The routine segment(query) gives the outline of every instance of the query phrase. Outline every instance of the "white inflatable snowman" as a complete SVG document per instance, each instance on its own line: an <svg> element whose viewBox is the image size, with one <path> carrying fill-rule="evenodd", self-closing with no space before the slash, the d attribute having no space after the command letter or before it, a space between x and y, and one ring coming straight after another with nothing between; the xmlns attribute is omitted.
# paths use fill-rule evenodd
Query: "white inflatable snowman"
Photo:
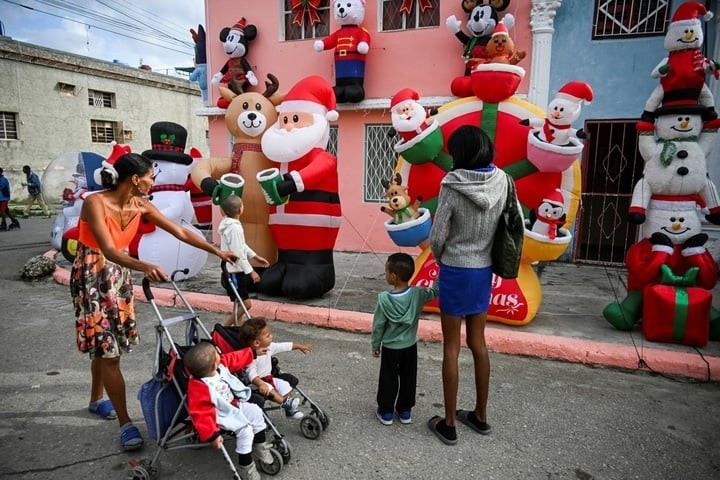
<svg viewBox="0 0 720 480"><path fill-rule="evenodd" d="M152 149L144 151L143 155L153 161L154 175L154 184L151 190L152 202L168 219L203 238L202 233L193 226L194 210L186 188L186 184L192 165L192 158L184 152L187 136L186 128L171 122L156 122L151 127L151 137ZM145 225L149 229L137 237L131 248L131 254L135 254L139 259L159 265L169 274L177 270L189 269L187 274L179 273L175 278L179 280L193 277L203 268L207 260L208 253L180 241L164 230Z"/></svg>
<svg viewBox="0 0 720 480"><path fill-rule="evenodd" d="M703 122L702 115L697 107L686 106L657 109L655 124L644 122L638 122L639 137L638 142L639 151L645 162L643 176L635 186L630 208L629 220L633 223L639 224L644 222L651 199L672 197L679 202L692 198L706 211L708 221L715 223L720 222L720 203L715 186L707 175L706 160L715 145L717 137L717 122Z"/></svg>

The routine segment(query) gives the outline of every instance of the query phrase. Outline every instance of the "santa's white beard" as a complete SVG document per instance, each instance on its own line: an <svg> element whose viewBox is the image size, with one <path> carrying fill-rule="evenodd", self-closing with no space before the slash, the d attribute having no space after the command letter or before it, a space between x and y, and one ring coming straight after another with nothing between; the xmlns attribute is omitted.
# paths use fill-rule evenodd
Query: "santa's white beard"
<svg viewBox="0 0 720 480"><path fill-rule="evenodd" d="M416 103L411 116L409 117L395 113L391 113L391 119L393 127L397 132L408 132L417 130L425 120L426 114L422 106Z"/></svg>
<svg viewBox="0 0 720 480"><path fill-rule="evenodd" d="M280 128L278 123L273 124L263 135L261 141L262 151L268 159L278 163L287 163L299 159L316 147L326 149L329 138L329 122L323 117L314 113L314 123L310 126L294 129L290 131Z"/></svg>

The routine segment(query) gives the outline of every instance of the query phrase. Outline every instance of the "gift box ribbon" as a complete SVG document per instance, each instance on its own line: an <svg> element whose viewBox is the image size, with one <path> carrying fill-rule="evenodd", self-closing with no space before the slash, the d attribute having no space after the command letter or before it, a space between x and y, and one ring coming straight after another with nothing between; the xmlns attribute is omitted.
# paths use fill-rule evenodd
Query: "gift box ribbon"
<svg viewBox="0 0 720 480"><path fill-rule="evenodd" d="M684 275L678 275L674 274L668 265L664 264L660 266L661 272L661 284L670 285L675 286L675 305L673 327L672 338L676 341L681 341L684 339L686 330L689 310L689 295L686 287L695 285L699 271L699 267L692 267L686 271Z"/></svg>

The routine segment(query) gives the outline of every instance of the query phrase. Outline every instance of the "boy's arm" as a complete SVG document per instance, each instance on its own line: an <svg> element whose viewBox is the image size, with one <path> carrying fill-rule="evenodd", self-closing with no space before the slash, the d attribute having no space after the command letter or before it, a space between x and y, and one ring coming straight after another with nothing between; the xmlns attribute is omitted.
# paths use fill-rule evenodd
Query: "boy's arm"
<svg viewBox="0 0 720 480"><path fill-rule="evenodd" d="M188 383L188 410L199 437L203 442L214 442L218 436L221 436L221 432L216 422L216 408L212 401L207 385L201 381L196 379L191 379Z"/></svg>
<svg viewBox="0 0 720 480"><path fill-rule="evenodd" d="M234 351L221 355L221 363L226 366L231 373L235 373L238 372L252 364L254 359L254 353L250 346L242 349Z"/></svg>
<svg viewBox="0 0 720 480"><path fill-rule="evenodd" d="M294 342L292 342L292 350L299 350L304 353L307 353L313 350L311 349L313 348L311 344L306 344Z"/></svg>
<svg viewBox="0 0 720 480"><path fill-rule="evenodd" d="M376 307L375 312L373 318L373 323L371 335L371 347L373 352L376 352L380 350L381 343L384 332L386 326L387 320L385 316L380 308L378 303Z"/></svg>

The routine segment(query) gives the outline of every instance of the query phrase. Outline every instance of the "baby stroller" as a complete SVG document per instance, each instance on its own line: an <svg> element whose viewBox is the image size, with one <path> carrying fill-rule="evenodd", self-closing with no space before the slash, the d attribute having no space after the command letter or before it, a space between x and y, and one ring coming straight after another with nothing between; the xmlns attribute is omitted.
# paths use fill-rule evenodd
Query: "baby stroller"
<svg viewBox="0 0 720 480"><path fill-rule="evenodd" d="M142 386L138 395L150 437L157 441L158 448L151 459L131 460L128 480L154 480L160 478L161 472L160 453L165 450L194 449L211 445L200 441L187 411L187 386L189 378L182 364L183 355L193 346L203 341L211 341L211 336L178 287L174 277L179 273L187 274L188 270L178 270L172 273L170 281L177 297L185 306L186 312L170 318L163 318L150 288L149 280L143 279L142 288L154 311L158 321L155 330L156 345L152 379ZM270 475L276 475L285 464L277 448L271 448L270 453L274 459L271 464L257 463L263 472ZM241 480L239 474L232 459L223 444L220 449L232 473L234 479ZM184 343L176 343L169 329L177 325L183 327ZM164 342L168 344L166 350Z"/></svg>
<svg viewBox="0 0 720 480"><path fill-rule="evenodd" d="M307 439L317 439L324 430L329 426L330 420L317 403L298 387L299 380L294 376L281 370L277 358L272 357L272 373L273 377L282 379L288 382L302 399L301 405L309 405L311 410L309 415L304 416L300 422L300 431ZM216 323L212 335L213 341L223 353L242 348L237 330L238 327L225 327ZM247 319L252 318L234 285L230 280L225 261L221 263L222 276L229 286L234 295L233 315L236 319L237 308L242 308ZM280 405L264 407L265 398L257 393L257 403L262 407L264 412L281 409Z"/></svg>

